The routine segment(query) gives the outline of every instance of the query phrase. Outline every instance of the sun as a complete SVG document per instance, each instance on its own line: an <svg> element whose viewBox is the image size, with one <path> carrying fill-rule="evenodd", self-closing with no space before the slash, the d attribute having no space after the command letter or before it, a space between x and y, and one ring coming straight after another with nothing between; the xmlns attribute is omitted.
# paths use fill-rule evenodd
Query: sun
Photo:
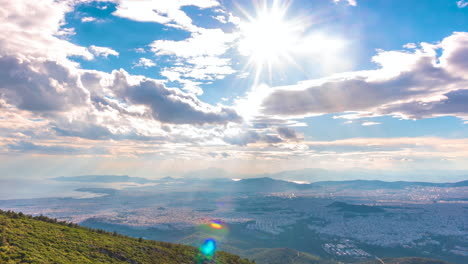
<svg viewBox="0 0 468 264"><path fill-rule="evenodd" d="M262 72L267 71L271 76L273 71L281 67L286 70L291 66L297 67L302 72L309 71L299 66L301 61L310 58L320 59L321 63L318 67L332 67L340 63L337 59L339 54L343 49L345 41L343 39L335 37L328 32L322 32L312 27L312 18L296 14L288 18L288 11L292 2L287 0L274 0L272 4L268 5L267 0L263 0L260 4L256 6L256 11L253 16L241 8L240 9L246 18L240 24L240 37L238 43L238 52L249 59L246 67L255 67L255 78L257 82Z"/></svg>
<svg viewBox="0 0 468 264"><path fill-rule="evenodd" d="M276 2L270 7L264 5L257 9L257 13L255 17L246 14L247 20L240 25L241 34L241 38L238 45L239 52L243 55L249 57L249 62L255 64L257 67L270 66L283 60L289 59L290 55L300 43L308 24L304 21L294 20L287 20L286 13L288 9L288 5L284 3Z"/></svg>

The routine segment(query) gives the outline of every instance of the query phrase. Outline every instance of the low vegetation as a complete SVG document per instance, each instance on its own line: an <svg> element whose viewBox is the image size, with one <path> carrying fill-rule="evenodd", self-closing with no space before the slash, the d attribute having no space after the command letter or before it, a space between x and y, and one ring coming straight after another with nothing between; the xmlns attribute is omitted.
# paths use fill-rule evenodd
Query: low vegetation
<svg viewBox="0 0 468 264"><path fill-rule="evenodd" d="M109 232L82 227L72 223L62 222L43 216L34 217L9 211L0 211L0 263L62 263L66 264L105 263L127 263L136 264L140 263L177 264L189 263L246 264L254 263L234 255L223 252L219 252L210 260L203 257L197 248L183 245L133 238Z"/></svg>

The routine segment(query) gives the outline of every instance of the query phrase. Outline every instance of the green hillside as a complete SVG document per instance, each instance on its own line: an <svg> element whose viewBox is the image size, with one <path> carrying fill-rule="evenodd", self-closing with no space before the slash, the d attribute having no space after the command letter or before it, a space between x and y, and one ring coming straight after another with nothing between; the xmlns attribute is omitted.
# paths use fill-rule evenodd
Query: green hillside
<svg viewBox="0 0 468 264"><path fill-rule="evenodd" d="M248 264L252 262L234 255L223 252L217 252L211 261L204 259L197 248L183 245L132 238L99 230L94 230L69 223L61 222L45 217L31 217L18 213L0 211L0 263L58 263L83 264L88 263L92 264L103 263L127 263L136 264L140 263L177 264L189 263Z"/></svg>

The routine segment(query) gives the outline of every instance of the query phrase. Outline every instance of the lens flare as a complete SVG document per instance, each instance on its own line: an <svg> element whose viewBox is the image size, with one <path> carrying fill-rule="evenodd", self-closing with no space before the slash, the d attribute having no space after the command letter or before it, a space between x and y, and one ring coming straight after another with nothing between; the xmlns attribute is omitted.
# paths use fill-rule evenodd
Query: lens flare
<svg viewBox="0 0 468 264"><path fill-rule="evenodd" d="M215 254L217 246L216 247L216 242L214 239L210 238L210 239L205 240L203 244L200 248L200 251L204 256L211 257Z"/></svg>
<svg viewBox="0 0 468 264"><path fill-rule="evenodd" d="M205 261L211 261L214 256L215 252L216 252L218 243L222 244L225 240L229 232L229 226L225 223L220 220L211 220L206 221L198 226L198 233L202 238L207 238L199 248L199 252L196 258L196 263L201 264L208 263Z"/></svg>
<svg viewBox="0 0 468 264"><path fill-rule="evenodd" d="M218 229L218 230L223 228L222 224L218 221L214 221L210 223L210 227L214 229Z"/></svg>

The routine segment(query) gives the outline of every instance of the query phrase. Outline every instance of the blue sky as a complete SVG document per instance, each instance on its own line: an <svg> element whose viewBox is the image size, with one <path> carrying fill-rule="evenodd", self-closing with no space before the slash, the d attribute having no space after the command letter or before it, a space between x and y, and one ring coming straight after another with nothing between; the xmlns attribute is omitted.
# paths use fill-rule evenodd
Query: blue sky
<svg viewBox="0 0 468 264"><path fill-rule="evenodd" d="M439 170L468 170L468 62L468 2L453 0L416 1L344 0L280 0L262 1L182 0L175 1L149 0L87 0L30 2L0 0L1 19L6 28L0 35L0 121L0 155L4 161L0 171L6 177L37 177L85 174L132 173L136 176L157 177L166 173L221 167L231 172L258 173L307 168L346 169L363 168L367 169L414 172L428 167ZM17 168L25 163L32 164L30 168ZM55 167L54 171L43 169L45 165Z"/></svg>

